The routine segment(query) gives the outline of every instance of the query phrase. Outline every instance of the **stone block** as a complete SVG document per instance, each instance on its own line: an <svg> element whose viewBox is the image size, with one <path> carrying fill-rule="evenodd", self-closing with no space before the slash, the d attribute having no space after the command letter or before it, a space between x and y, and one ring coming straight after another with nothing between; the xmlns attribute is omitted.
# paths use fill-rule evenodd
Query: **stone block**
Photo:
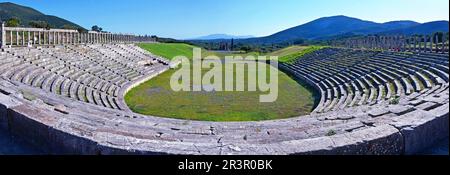
<svg viewBox="0 0 450 175"><path fill-rule="evenodd" d="M368 115L375 118L375 117L379 117L385 115L389 113L389 110L385 108L378 107L374 109L373 109L368 112Z"/></svg>
<svg viewBox="0 0 450 175"><path fill-rule="evenodd" d="M9 129L8 126L8 116L7 118L8 113L8 109L22 104L18 101L6 95L0 93L0 128L7 130Z"/></svg>
<svg viewBox="0 0 450 175"><path fill-rule="evenodd" d="M401 115L414 111L414 108L412 106L398 105L394 105L387 107L389 108L389 112L393 113L397 115Z"/></svg>
<svg viewBox="0 0 450 175"><path fill-rule="evenodd" d="M54 114L49 114L49 113L35 107L28 105L24 104L8 109L8 113L9 129L12 135L15 136L20 137L30 143L43 149L51 148L50 147L52 140L49 134L50 130L57 124L57 120Z"/></svg>
<svg viewBox="0 0 450 175"><path fill-rule="evenodd" d="M436 113L421 110L417 110L413 112L399 117L395 122L391 123L395 127L400 130L404 138L405 149L404 153L408 155L417 153L422 150L430 146L437 141L449 136L448 135L449 130L448 109L448 105L439 108L447 107L447 113L436 114ZM435 110L443 110L438 108Z"/></svg>
<svg viewBox="0 0 450 175"><path fill-rule="evenodd" d="M403 153L403 139L399 131L395 128L389 125L382 125L379 126L353 132L328 137L324 137L285 142L282 144L288 154L308 154L331 155L395 155Z"/></svg>

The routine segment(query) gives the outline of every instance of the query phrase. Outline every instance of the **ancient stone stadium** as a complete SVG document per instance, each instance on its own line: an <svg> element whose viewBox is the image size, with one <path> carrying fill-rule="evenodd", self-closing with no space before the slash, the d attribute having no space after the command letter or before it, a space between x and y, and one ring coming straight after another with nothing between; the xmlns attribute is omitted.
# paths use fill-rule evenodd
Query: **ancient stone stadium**
<svg viewBox="0 0 450 175"><path fill-rule="evenodd" d="M169 60L155 55L137 46L137 43L155 42L152 37L94 32L83 33L73 30L6 27L1 26L0 80L0 127L17 137L22 138L52 154L127 154L238 155L245 154L256 155L277 154L281 155L338 154L414 154L438 140L448 137L449 129L449 66L448 41L431 36L415 37L393 36L374 36L335 42L332 46L309 53L290 63L280 63L280 70L311 86L319 96L313 111L308 115L285 119L249 122L217 122L174 119L143 115L132 112L124 101L125 94L131 89L169 70Z"/></svg>

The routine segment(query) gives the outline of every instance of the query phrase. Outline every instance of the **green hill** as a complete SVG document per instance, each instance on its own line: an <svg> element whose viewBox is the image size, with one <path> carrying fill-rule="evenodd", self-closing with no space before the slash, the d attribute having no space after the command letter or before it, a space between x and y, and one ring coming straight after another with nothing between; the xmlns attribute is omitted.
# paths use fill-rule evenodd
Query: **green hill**
<svg viewBox="0 0 450 175"><path fill-rule="evenodd" d="M55 16L47 15L44 14L34 9L27 7L8 2L4 2L6 3L0 3L0 19L4 21L5 21L14 17L20 19L21 23L21 26L26 27L30 27L29 23L32 21L44 21L48 23L53 28L62 28L65 26L70 26L74 28L79 28L84 29L84 28L74 23L64 19Z"/></svg>
<svg viewBox="0 0 450 175"><path fill-rule="evenodd" d="M448 21L435 21L422 24L414 21L407 20L386 22L387 23L379 23L341 15L335 16L320 18L307 23L290 28L268 36L243 39L235 39L233 44L262 45L281 44L298 42L327 40L341 37L365 35L386 34L401 34L405 35L422 34L430 34L436 32L448 32L448 28L449 24ZM201 43L206 46L216 43L220 43L229 42L229 39L212 39L214 40L194 41L188 41L194 43Z"/></svg>

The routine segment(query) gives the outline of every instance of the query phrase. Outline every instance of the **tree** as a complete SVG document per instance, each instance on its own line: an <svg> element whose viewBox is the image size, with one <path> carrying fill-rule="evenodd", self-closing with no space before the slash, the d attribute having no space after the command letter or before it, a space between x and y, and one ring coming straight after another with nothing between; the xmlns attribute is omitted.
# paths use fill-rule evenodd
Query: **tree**
<svg viewBox="0 0 450 175"><path fill-rule="evenodd" d="M302 39L298 39L294 41L293 44L296 45L300 45L305 43L306 42Z"/></svg>
<svg viewBox="0 0 450 175"><path fill-rule="evenodd" d="M78 27L72 25L66 24L62 26L62 29L74 30L78 30Z"/></svg>
<svg viewBox="0 0 450 175"><path fill-rule="evenodd" d="M241 50L247 53L251 51L253 49L249 46L243 45L245 46L241 46L240 50Z"/></svg>
<svg viewBox="0 0 450 175"><path fill-rule="evenodd" d="M79 33L86 33L89 31L81 27L78 27L77 30Z"/></svg>
<svg viewBox="0 0 450 175"><path fill-rule="evenodd" d="M92 26L91 30L94 31L98 32L102 32L104 30L102 28L96 25L95 25L93 26Z"/></svg>
<svg viewBox="0 0 450 175"><path fill-rule="evenodd" d="M231 46L230 50L233 51L234 49L234 39L232 37L231 42Z"/></svg>
<svg viewBox="0 0 450 175"><path fill-rule="evenodd" d="M16 18L17 17L13 17L9 19L6 23L6 27L19 27L21 22L20 19Z"/></svg>
<svg viewBox="0 0 450 175"><path fill-rule="evenodd" d="M32 21L28 23L30 24L29 25L32 27L37 28L43 28L47 29L47 30L51 28L50 24L49 24L45 21Z"/></svg>

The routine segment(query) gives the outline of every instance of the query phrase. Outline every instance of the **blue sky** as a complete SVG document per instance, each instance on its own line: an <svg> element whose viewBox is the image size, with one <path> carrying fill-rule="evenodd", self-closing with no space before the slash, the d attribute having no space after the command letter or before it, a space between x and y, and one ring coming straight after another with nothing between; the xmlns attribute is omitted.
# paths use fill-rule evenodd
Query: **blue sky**
<svg viewBox="0 0 450 175"><path fill-rule="evenodd" d="M44 13L61 17L69 20L88 28L96 24L108 31L117 32L126 32L138 34L154 34L159 36L170 37L181 39L220 33L240 35L266 36L282 30L302 24L321 17L340 15L344 15L377 22L385 22L395 20L413 20L419 22L426 22L438 20L449 20L449 0L10 0L10 2L32 7Z"/></svg>

